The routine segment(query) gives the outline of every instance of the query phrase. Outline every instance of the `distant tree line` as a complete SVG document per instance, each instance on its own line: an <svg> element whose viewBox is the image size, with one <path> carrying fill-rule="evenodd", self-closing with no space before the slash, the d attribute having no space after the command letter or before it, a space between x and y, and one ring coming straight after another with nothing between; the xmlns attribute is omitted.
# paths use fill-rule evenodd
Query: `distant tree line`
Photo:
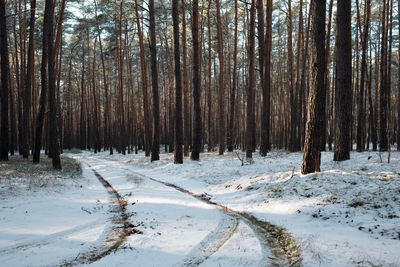
<svg viewBox="0 0 400 267"><path fill-rule="evenodd" d="M53 161L53 166L61 170L60 155L64 149L91 149L122 153L137 153L141 150L154 161L159 159L160 150L174 154L174 163L182 163L185 156L198 161L202 151L218 151L219 155L239 149L246 151L246 159L250 162L255 150L265 157L271 148L304 152L302 173L320 171L320 151L332 150L336 161L348 160L354 144L357 151L373 150L388 151L394 144L400 151L400 104L399 3L392 0L296 0L247 0L200 0L122 0L118 1L102 0L77 1L57 0L24 0L8 1L0 0L1 105L0 160L6 160L17 151L26 158L33 154L33 162L39 162L42 148Z"/></svg>

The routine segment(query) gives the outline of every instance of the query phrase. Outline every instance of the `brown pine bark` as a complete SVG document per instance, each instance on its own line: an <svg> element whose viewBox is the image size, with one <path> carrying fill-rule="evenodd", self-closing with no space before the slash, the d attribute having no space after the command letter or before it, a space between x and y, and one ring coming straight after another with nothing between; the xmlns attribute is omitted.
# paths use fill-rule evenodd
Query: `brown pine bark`
<svg viewBox="0 0 400 267"><path fill-rule="evenodd" d="M397 150L400 151L400 67L398 67L398 76L397 85L398 89L397 108L397 137L396 135L397 143ZM398 62L400 62L400 43L399 41L398 50ZM398 18L400 18L400 1L398 1ZM399 28L399 32L398 36L400 36L400 26Z"/></svg>
<svg viewBox="0 0 400 267"><path fill-rule="evenodd" d="M141 69L142 91L143 103L144 119L145 131L144 135L145 147L145 155L150 157L151 143L151 128L149 112L148 96L147 83L147 74L145 54L144 51L143 36L141 28L139 15L138 10L138 5L137 0L135 0L135 11L137 27L137 32L139 40L140 59L141 65Z"/></svg>
<svg viewBox="0 0 400 267"><path fill-rule="evenodd" d="M387 56L387 36L386 17L386 13L388 2L387 0L383 0L382 21L382 36L381 51L380 74L380 93L379 97L380 107L380 120L379 145L380 151L386 151L388 148L387 128L388 110L388 83L387 85L388 78L387 67L388 69Z"/></svg>
<svg viewBox="0 0 400 267"><path fill-rule="evenodd" d="M311 14L312 18L311 37L311 45L310 62L311 68L309 93L308 102L307 118L303 161L301 168L302 174L306 174L320 171L321 155L321 147L320 136L323 125L320 115L324 111L325 102L324 95L322 91L325 90L324 85L326 64L325 63L325 28L326 6L326 0L313 0L311 3Z"/></svg>
<svg viewBox="0 0 400 267"><path fill-rule="evenodd" d="M43 127L45 116L45 112L47 104L48 82L47 70L48 60L48 34L43 34L42 41L42 51L41 74L41 91L39 103L39 110L37 116L34 151L33 160L34 163L40 163L40 151L42 147L42 141ZM51 32L48 21L49 17L44 15L43 29L43 33ZM49 8L47 4L45 8Z"/></svg>
<svg viewBox="0 0 400 267"><path fill-rule="evenodd" d="M367 50L369 31L369 21L371 4L371 0L366 0L365 3L366 7L364 15L364 22L362 42L362 46L361 73L359 89L358 102L358 113L357 136L357 148L356 148L358 152L362 152L364 148L364 144L363 143L365 132L364 130L366 125L365 126L364 95L366 79L365 78L367 70Z"/></svg>
<svg viewBox="0 0 400 267"><path fill-rule="evenodd" d="M97 11L97 1L95 0L94 1L95 10L96 28L99 40L100 52L102 67L103 80L105 96L104 117L104 146L106 150L109 146L110 147L110 151L112 151L112 145L110 139L110 114L111 110L110 106L109 93L108 83L106 77L106 73L105 62L104 58L103 47L99 22Z"/></svg>
<svg viewBox="0 0 400 267"><path fill-rule="evenodd" d="M224 117L225 103L224 99L225 95L224 72L224 50L222 26L220 2L219 0L215 0L216 6L217 30L217 34L218 44L217 48L218 52L218 67L219 65L218 74L218 85L219 89L218 94L218 135L219 151L219 155L223 155L225 148L225 121Z"/></svg>
<svg viewBox="0 0 400 267"><path fill-rule="evenodd" d="M335 115L336 121L336 138L334 156L334 161L341 161L350 159L351 139L350 135L351 129L352 113L352 64L351 29L351 2L346 0L338 1L337 10L337 42L336 89L336 111Z"/></svg>
<svg viewBox="0 0 400 267"><path fill-rule="evenodd" d="M200 107L201 93L200 89L201 87L201 80L200 73L201 69L200 60L199 28L199 5L198 0L193 0L192 7L192 29L193 51L193 94L194 114L193 137L193 146L191 156L191 160L199 160L201 147L202 133L201 105Z"/></svg>
<svg viewBox="0 0 400 267"><path fill-rule="evenodd" d="M235 19L234 25L235 23L234 30L234 41L233 62L232 85L231 91L230 94L230 105L229 120L229 124L227 134L227 150L230 152L234 151L233 150L234 126L235 108L236 85L237 83L237 53L238 31L238 4L237 0L235 0L235 16L234 21Z"/></svg>
<svg viewBox="0 0 400 267"><path fill-rule="evenodd" d="M211 91L212 63L212 59L211 34L212 30L211 29L211 23L210 12L211 4L209 1L208 4L207 12L208 32L208 82L207 86L208 92L208 98L207 102L208 108L208 117L207 122L208 120L207 129L208 138L207 143L208 147L208 151L214 151L213 135L212 118L212 104Z"/></svg>
<svg viewBox="0 0 400 267"><path fill-rule="evenodd" d="M184 157L188 157L190 148L190 125L189 98L189 82L187 66L187 48L186 41L187 43L186 32L186 11L185 0L181 0L182 20L182 61L183 83L183 104L184 134Z"/></svg>
<svg viewBox="0 0 400 267"><path fill-rule="evenodd" d="M160 146L160 131L159 127L160 123L159 104L158 80L157 63L157 53L156 42L155 21L154 0L150 0L149 3L150 25L150 43L151 63L152 81L153 103L153 138L151 156L151 161L159 160Z"/></svg>
<svg viewBox="0 0 400 267"><path fill-rule="evenodd" d="M270 148L270 135L271 105L270 103L272 87L271 66L272 37L272 15L273 5L272 0L267 0L266 17L266 26L265 49L265 60L264 81L264 85L262 93L263 94L263 98L261 116L261 134L260 155L265 156Z"/></svg>
<svg viewBox="0 0 400 267"><path fill-rule="evenodd" d="M6 13L5 0L0 0L0 41L1 71L1 82L2 86L1 91L1 112L0 149L0 161L8 161L9 139L8 113L9 90L9 60L8 47L7 32Z"/></svg>
<svg viewBox="0 0 400 267"><path fill-rule="evenodd" d="M287 1L288 8L287 19L287 26L288 24L287 33L288 33L287 44L288 74L289 91L290 111L290 130L289 137L290 135L289 146L289 151L294 153L297 149L296 144L296 136L297 114L297 106L295 94L296 94L294 85L293 64L293 54L292 33L293 29L292 24L292 16L291 1Z"/></svg>
<svg viewBox="0 0 400 267"><path fill-rule="evenodd" d="M251 162L252 158L253 146L253 141L254 119L254 111L253 107L254 103L254 89L255 85L254 78L254 61L255 39L255 0L251 0L250 14L249 37L249 48L248 52L249 62L248 76L247 97L247 106L246 129L246 159Z"/></svg>
<svg viewBox="0 0 400 267"><path fill-rule="evenodd" d="M183 164L183 154L182 147L183 143L182 126L182 99L181 76L180 55L179 32L179 5L178 0L172 0L173 31L174 43L174 57L175 71L175 99L174 138L174 164Z"/></svg>
<svg viewBox="0 0 400 267"><path fill-rule="evenodd" d="M59 170L61 169L60 152L60 145L58 132L57 113L56 97L55 64L55 59L53 55L54 51L54 33L53 29L54 19L54 2L51 0L46 0L45 15L43 16L48 17L47 21L49 25L48 27L49 31L43 33L47 35L48 41L47 46L49 58L48 59L48 78L49 100L49 118L50 136L50 140L52 151L52 164L55 169Z"/></svg>
<svg viewBox="0 0 400 267"><path fill-rule="evenodd" d="M28 54L28 62L26 68L24 98L24 109L23 118L24 130L20 133L22 136L22 146L24 146L23 153L23 158L28 158L30 149L29 134L30 127L31 103L32 81L34 66L33 68L34 60L34 36L35 18L36 4L36 0L31 0L31 9L29 37Z"/></svg>

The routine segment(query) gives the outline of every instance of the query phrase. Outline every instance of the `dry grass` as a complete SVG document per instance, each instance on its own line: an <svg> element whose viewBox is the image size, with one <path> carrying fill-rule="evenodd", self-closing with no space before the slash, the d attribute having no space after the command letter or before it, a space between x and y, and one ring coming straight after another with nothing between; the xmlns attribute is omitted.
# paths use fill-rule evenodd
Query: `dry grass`
<svg viewBox="0 0 400 267"><path fill-rule="evenodd" d="M14 195L19 193L22 191L35 191L41 188L48 188L61 187L71 181L75 182L76 179L82 177L82 171L78 162L72 158L61 157L62 169L63 170L59 171L53 169L51 159L42 154L40 163L34 164L32 162L32 158L28 159L25 159L18 155L16 156L11 156L9 161L0 161L0 197L4 198L8 195Z"/></svg>

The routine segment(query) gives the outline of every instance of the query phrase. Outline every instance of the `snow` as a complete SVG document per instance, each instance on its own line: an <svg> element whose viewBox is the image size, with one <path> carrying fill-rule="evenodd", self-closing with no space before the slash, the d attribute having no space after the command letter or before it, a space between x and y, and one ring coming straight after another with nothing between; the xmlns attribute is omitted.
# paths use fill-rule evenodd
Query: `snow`
<svg viewBox="0 0 400 267"><path fill-rule="evenodd" d="M391 151L391 162L387 163L387 153L369 152L351 153L351 159L343 162L334 162L332 152L322 152L321 172L307 175L299 173L303 154L273 151L264 158L255 153L252 164L242 165L235 153L225 153L222 157L215 153L203 153L199 162L185 158L183 165L173 164L173 155L165 153L160 154L161 160L153 163L141 153L126 155L85 152L65 155L80 162L83 170L82 177L56 178L56 182L50 184L45 176L46 186L29 186L29 177L0 178L0 263L5 266L29 266L56 265L70 263L99 266L151 266L269 266L274 258L273 248L267 246L254 225L233 212L246 212L259 219L285 228L300 248L303 266L400 266L400 152ZM111 245L120 226L116 219L115 201L94 175L93 169L107 180L126 202L126 213L130 222L140 233L134 233L126 237L119 249L106 253L92 262L89 255L106 251ZM200 199L208 199L235 211L229 212Z"/></svg>

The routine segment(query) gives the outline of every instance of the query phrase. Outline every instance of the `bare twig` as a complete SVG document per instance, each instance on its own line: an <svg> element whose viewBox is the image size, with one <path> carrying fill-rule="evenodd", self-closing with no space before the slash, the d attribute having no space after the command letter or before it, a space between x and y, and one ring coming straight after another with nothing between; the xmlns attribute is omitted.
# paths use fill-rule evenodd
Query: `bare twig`
<svg viewBox="0 0 400 267"><path fill-rule="evenodd" d="M235 153L240 161L241 161L241 166L245 165L244 164L244 157L242 153L242 158L236 150L235 149Z"/></svg>

